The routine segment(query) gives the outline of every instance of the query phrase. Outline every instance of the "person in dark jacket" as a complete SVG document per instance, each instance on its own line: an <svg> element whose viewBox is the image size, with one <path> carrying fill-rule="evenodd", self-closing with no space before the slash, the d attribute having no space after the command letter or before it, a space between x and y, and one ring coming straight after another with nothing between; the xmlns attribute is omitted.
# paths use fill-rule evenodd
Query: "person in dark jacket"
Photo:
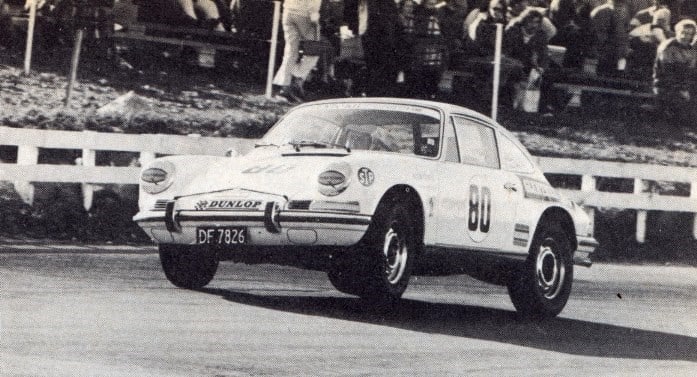
<svg viewBox="0 0 697 377"><path fill-rule="evenodd" d="M604 4L599 6L592 10L590 16L590 23L594 38L593 49L595 55L598 61L597 70L597 74L613 76L625 70L626 64L626 59L629 52L629 23L630 19L626 0L609 0Z"/></svg>
<svg viewBox="0 0 697 377"><path fill-rule="evenodd" d="M393 96L399 70L398 61L401 54L399 50L405 46L399 46L399 34L401 27L399 23L397 4L392 0L346 0L344 14L345 22L354 33L361 36L363 48L365 65L367 70L366 89L366 95L373 96Z"/></svg>
<svg viewBox="0 0 697 377"><path fill-rule="evenodd" d="M697 23L689 18L675 24L675 36L661 43L657 49L653 75L654 81L654 89L660 109L668 116L679 121L693 121L695 115L697 102L694 98L697 94L694 89L697 85L697 50L691 45L697 33Z"/></svg>

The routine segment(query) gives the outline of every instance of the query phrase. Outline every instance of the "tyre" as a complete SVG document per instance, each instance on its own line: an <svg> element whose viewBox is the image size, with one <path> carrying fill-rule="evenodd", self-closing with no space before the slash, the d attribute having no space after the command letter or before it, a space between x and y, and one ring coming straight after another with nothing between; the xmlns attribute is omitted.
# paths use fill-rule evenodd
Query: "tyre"
<svg viewBox="0 0 697 377"><path fill-rule="evenodd" d="M417 237L414 224L407 206L397 203L378 206L374 219L363 240L334 263L328 274L330 281L339 291L360 296L376 303L392 303L397 301L402 295L406 289L412 272L414 260L417 253Z"/></svg>
<svg viewBox="0 0 697 377"><path fill-rule="evenodd" d="M555 225L541 224L532 242L528 258L522 266L513 273L508 283L508 289L509 295L517 311L526 318L537 319L550 318L559 314L563 309L570 295L573 278L573 261L570 238L562 229Z"/></svg>
<svg viewBox="0 0 697 377"><path fill-rule="evenodd" d="M214 250L206 248L181 245L176 245L164 244L159 246L159 255L163 270L168 280L174 285L181 288L196 289L206 286L213 278L216 272L219 263Z"/></svg>
<svg viewBox="0 0 697 377"><path fill-rule="evenodd" d="M339 291L348 294L360 296L362 295L364 285L362 275L361 263L358 263L357 259L359 256L352 250L348 251L335 257L327 274L330 282Z"/></svg>

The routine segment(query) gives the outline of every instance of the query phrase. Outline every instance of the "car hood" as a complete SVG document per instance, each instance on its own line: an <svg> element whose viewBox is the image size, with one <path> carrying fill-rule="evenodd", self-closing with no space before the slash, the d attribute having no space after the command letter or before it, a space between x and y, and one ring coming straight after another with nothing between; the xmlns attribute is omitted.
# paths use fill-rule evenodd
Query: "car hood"
<svg viewBox="0 0 697 377"><path fill-rule="evenodd" d="M265 147L254 150L245 156L209 161L203 166L198 168L202 170L196 179L192 179L180 194L184 195L201 194L238 189L285 196L291 198L317 192L317 180L320 173L343 161L350 161L350 155L347 151L339 149L323 149L309 148L298 151L292 148Z"/></svg>

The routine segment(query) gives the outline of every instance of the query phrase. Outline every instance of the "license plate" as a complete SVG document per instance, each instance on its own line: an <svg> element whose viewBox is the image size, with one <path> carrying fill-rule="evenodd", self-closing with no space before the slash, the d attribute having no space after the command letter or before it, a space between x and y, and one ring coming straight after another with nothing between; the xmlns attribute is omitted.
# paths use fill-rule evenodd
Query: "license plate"
<svg viewBox="0 0 697 377"><path fill-rule="evenodd" d="M196 244L215 245L235 245L246 244L248 240L247 235L247 228L243 227L205 227L196 229Z"/></svg>

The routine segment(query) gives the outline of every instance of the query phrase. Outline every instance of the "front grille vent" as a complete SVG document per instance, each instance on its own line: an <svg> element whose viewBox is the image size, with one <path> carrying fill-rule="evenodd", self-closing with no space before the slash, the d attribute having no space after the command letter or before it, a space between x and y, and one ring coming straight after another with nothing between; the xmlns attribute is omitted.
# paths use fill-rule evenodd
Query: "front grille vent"
<svg viewBox="0 0 697 377"><path fill-rule="evenodd" d="M311 202L310 200L296 200L294 201L290 201L288 205L288 209L291 210L308 210L310 206Z"/></svg>
<svg viewBox="0 0 697 377"><path fill-rule="evenodd" d="M168 200L157 200L153 208L153 211L165 211Z"/></svg>

